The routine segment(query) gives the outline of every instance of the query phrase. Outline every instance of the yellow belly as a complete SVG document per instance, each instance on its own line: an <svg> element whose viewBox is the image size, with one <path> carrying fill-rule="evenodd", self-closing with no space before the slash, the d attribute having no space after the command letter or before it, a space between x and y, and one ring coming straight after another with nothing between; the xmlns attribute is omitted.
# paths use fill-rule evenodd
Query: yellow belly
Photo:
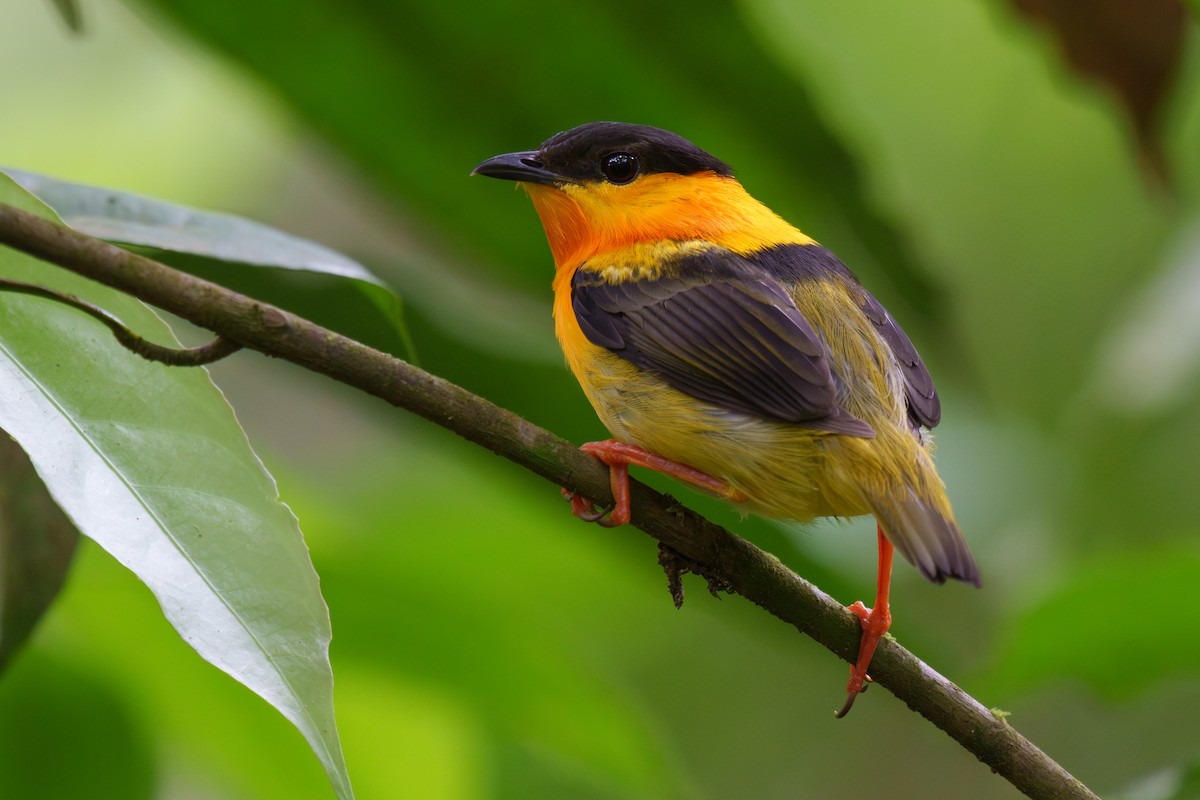
<svg viewBox="0 0 1200 800"><path fill-rule="evenodd" d="M870 512L855 477L864 468L860 446L848 450L840 441L850 438L719 409L675 390L608 353L596 354L587 369L574 371L599 417L614 437L691 466L727 482L748 497L743 509L770 517L805 522L819 516L854 516Z"/></svg>

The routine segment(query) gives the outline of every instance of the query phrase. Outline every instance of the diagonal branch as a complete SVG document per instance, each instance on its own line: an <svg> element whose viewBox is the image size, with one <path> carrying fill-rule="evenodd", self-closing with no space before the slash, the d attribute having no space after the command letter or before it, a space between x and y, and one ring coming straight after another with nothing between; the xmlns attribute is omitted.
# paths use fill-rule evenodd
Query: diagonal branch
<svg viewBox="0 0 1200 800"><path fill-rule="evenodd" d="M417 414L503 456L550 481L602 503L611 500L607 468L566 441L493 404L420 369L287 312L0 203L0 242L129 294L246 347L326 375ZM785 567L778 559L644 485L631 481L634 525L686 559L689 567L726 586L804 633L848 662L857 655L860 628L856 619L842 605ZM1031 798L1097 800L1094 794L1011 726L894 641L883 640L875 654L871 672L875 680Z"/></svg>

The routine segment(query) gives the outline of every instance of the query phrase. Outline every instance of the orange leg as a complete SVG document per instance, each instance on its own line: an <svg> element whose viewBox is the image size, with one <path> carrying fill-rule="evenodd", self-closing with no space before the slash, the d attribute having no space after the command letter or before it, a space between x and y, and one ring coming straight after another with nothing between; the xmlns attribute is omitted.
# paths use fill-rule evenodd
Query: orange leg
<svg viewBox="0 0 1200 800"><path fill-rule="evenodd" d="M867 609L861 601L857 601L847 609L858 617L863 631L857 660L850 670L851 675L847 687L848 697L843 707L834 715L839 718L844 717L850 710L856 698L864 690L864 682L870 681L867 671L880 638L888 631L891 621L889 602L889 594L893 555L893 546L885 535L882 527L878 525L878 558L877 592L874 608Z"/></svg>
<svg viewBox="0 0 1200 800"><path fill-rule="evenodd" d="M630 502L628 476L628 465L645 467L698 487L733 502L743 502L748 498L726 482L687 465L665 458L638 446L611 440L586 443L579 448L610 466L610 480L614 503L610 512L594 511L592 501L564 490L563 494L571 500L573 514L587 521L595 521L607 527L615 527L629 523L630 516Z"/></svg>

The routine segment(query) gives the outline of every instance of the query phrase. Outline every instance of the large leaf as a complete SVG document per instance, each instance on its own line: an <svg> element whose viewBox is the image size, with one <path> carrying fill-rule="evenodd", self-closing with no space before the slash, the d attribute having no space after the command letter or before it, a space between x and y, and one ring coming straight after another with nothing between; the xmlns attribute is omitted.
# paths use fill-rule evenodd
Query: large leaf
<svg viewBox="0 0 1200 800"><path fill-rule="evenodd" d="M296 725L319 757L340 797L352 796L333 719L328 613L294 516L278 499L276 485L250 447L224 399L203 370L176 369L145 361L117 346L104 328L72 309L38 298L0 293L0 423L26 451L52 495L76 526L147 583L170 622L200 655L262 696ZM0 249L0 275L73 293L109 310L143 335L169 340L169 332L157 317L137 301L10 250ZM0 176L0 200L52 218L52 213L5 176Z"/></svg>
<svg viewBox="0 0 1200 800"><path fill-rule="evenodd" d="M359 263L331 249L257 222L229 214L201 210L117 190L72 183L12 168L0 170L53 209L66 224L89 235L137 248L140 252L241 292L287 308L324 325L388 351L403 355L411 352L401 314L400 300L381 280Z"/></svg>
<svg viewBox="0 0 1200 800"><path fill-rule="evenodd" d="M476 254L506 261L510 280L522 264L531 287L548 284L551 269L543 238L526 202L498 201L504 187L468 184L467 172L480 161L499 152L531 148L558 131L589 120L612 119L670 127L731 162L759 197L867 270L881 265L902 297L928 321L939 317L935 293L901 237L863 200L860 175L848 153L811 104L809 87L766 59L734 4L707 4L702 14L687 0L642 3L631 0L582 0L548 6L540 0L462 6L429 0L407 3L328 0L263 0L250 4L229 0L138 0L138 5L152 7L250 69L316 129L357 162L365 175ZM604 50L569 45L583 35Z"/></svg>
<svg viewBox="0 0 1200 800"><path fill-rule="evenodd" d="M1143 159L1157 180L1170 181L1170 176L1161 136L1167 100L1180 71L1188 27L1187 10L1182 0L1148 0L1135 4L1114 0L1092 3L1087 13L1080 13L1080 7L1070 0L1009 0L1015 9L1046 28L1058 39L1065 59L1072 69L1085 78L1105 86L1122 105L1132 124Z"/></svg>
<svg viewBox="0 0 1200 800"><path fill-rule="evenodd" d="M28 636L43 613L57 595L65 579L78 539L77 531L49 496L24 452L9 436L0 430L0 670L4 669L14 654Z"/></svg>
<svg viewBox="0 0 1200 800"><path fill-rule="evenodd" d="M465 700L491 738L493 797L593 799L673 798L681 776L647 718L647 708L614 688L625 682L608 668L641 647L633 641L653 617L668 623L679 622L653 559L653 547L635 539L626 541L641 557L635 565L614 560L603 537L573 537L559 501L477 448L447 447L435 437L406 437L403 453L377 439L358 453L363 471L353 481L304 479L299 492L315 549L329 554L323 561L323 585L339 617L339 655L352 664L370 660L423 686L450 687ZM471 556L454 559L455 592L445 592L445 539L414 532L452 530L456 549ZM351 749L357 758L392 743L363 741ZM353 506L357 536L337 519ZM471 503L460 502L465 486L471 486ZM356 684L351 695L361 697L369 689ZM522 587L513 589L512 575L522 575ZM387 723L402 731L412 720ZM611 641L611 624L622 634ZM399 609L381 617L380 609Z"/></svg>
<svg viewBox="0 0 1200 800"><path fill-rule="evenodd" d="M1200 762L1193 761L1159 769L1154 772L1141 778L1122 790L1109 796L1114 800L1196 800L1200 795Z"/></svg>
<svg viewBox="0 0 1200 800"><path fill-rule="evenodd" d="M83 29L82 15L76 0L53 0L54 4L58 11L65 25L74 33L80 33Z"/></svg>
<svg viewBox="0 0 1200 800"><path fill-rule="evenodd" d="M95 663L73 662L60 654L37 647L16 662L0 684L0 779L5 797L84 798L91 800L151 800L162 796L155 787L162 782L161 769L155 758L155 746L110 677L94 667Z"/></svg>
<svg viewBox="0 0 1200 800"><path fill-rule="evenodd" d="M1021 690L1064 676L1083 681L1102 694L1126 696L1164 679L1197 674L1200 651L1194 632L1200 629L1200 608L1188 600L1180 600L1180 588L1200 585L1200 556L1193 547L1159 548L1116 554L1080 565L1060 586L1025 610L1008 630L993 672L1004 691Z"/></svg>

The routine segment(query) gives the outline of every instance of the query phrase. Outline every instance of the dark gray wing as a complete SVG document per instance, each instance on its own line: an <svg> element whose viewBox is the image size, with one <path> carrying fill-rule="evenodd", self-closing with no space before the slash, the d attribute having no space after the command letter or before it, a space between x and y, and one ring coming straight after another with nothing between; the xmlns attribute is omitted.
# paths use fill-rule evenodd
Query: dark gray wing
<svg viewBox="0 0 1200 800"><path fill-rule="evenodd" d="M863 289L862 307L866 316L875 326L889 347L903 371L909 416L917 424L932 429L940 422L940 402L931 377L916 349L904 332L882 305L871 295Z"/></svg>
<svg viewBox="0 0 1200 800"><path fill-rule="evenodd" d="M903 370L909 416L915 426L935 427L940 419L940 404L930 375L908 337L881 304L864 289L850 270L831 252L816 244L792 245L767 248L748 257L771 276L786 282L811 280L839 276L853 285L861 292L859 305L885 341Z"/></svg>
<svg viewBox="0 0 1200 800"><path fill-rule="evenodd" d="M660 378L676 389L714 405L739 412L862 437L875 436L870 426L836 406L836 384L819 338L782 285L760 271L727 263L678 276L610 284L597 274L582 270L575 273L572 288L572 306L586 338ZM729 253L719 259L737 259Z"/></svg>

